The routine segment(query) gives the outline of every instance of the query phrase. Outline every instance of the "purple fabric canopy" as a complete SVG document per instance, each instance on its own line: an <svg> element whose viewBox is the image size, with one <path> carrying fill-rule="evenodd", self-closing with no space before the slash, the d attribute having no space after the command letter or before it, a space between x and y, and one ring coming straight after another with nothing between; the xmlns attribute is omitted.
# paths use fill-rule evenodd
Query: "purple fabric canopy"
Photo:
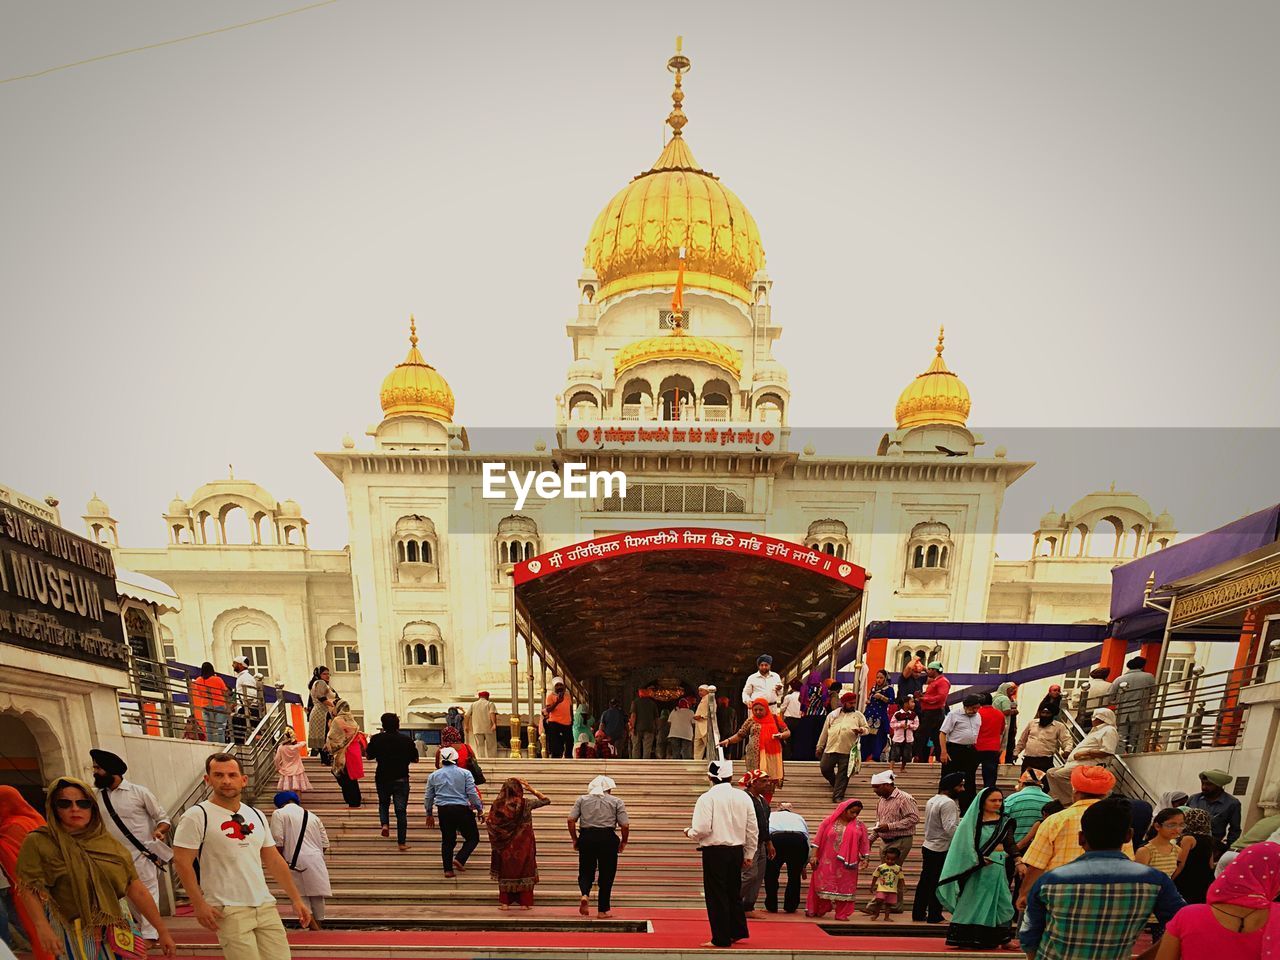
<svg viewBox="0 0 1280 960"><path fill-rule="evenodd" d="M1150 635L1161 636L1167 616L1159 611L1146 609L1143 604L1146 583L1154 571L1157 588L1275 542L1280 524L1280 503L1191 539L1127 563L1112 570L1111 635L1120 638L1135 638Z"/></svg>

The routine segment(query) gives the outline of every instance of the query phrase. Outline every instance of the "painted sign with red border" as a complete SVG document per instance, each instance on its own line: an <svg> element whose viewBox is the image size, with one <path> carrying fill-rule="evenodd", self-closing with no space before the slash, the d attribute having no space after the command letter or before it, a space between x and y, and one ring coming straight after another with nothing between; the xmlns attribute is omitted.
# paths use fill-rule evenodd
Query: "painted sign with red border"
<svg viewBox="0 0 1280 960"><path fill-rule="evenodd" d="M703 527L673 527L609 535L543 554L514 565L514 583L518 585L598 560L652 551L675 550L702 550L756 556L800 567L860 589L865 586L866 570L846 560L810 549L801 545L760 534Z"/></svg>

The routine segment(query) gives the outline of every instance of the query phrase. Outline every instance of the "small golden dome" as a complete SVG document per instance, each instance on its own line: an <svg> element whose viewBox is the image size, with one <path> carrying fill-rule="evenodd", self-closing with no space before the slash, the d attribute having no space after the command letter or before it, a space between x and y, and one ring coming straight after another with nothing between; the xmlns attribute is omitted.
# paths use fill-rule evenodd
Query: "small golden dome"
<svg viewBox="0 0 1280 960"><path fill-rule="evenodd" d="M725 370L736 380L740 378L742 366L741 354L737 349L711 339L687 334L678 327L669 334L644 339L627 344L615 354L614 362L615 378L628 369L652 360L699 361L711 364Z"/></svg>
<svg viewBox="0 0 1280 960"><path fill-rule="evenodd" d="M426 362L417 345L416 322L411 316L410 349L404 361L395 367L383 381L380 393L380 403L385 417L400 415L416 415L428 417L446 423L451 422L455 406L454 394L445 379Z"/></svg>
<svg viewBox="0 0 1280 960"><path fill-rule="evenodd" d="M684 282L690 286L726 294L751 304L750 284L757 271L764 267L765 258L758 226L742 201L712 174L700 168L681 133L687 121L682 110L682 75L690 63L678 50L667 66L675 73L674 108L667 120L674 134L651 169L640 174L614 196L598 216L590 232L584 255L584 266L595 271L601 284L596 300L635 289L671 286L676 281L672 264L679 249L687 249L688 267Z"/></svg>
<svg viewBox="0 0 1280 960"><path fill-rule="evenodd" d="M964 427L971 408L970 394L967 387L958 376L947 368L942 356L944 349L944 329L940 327L934 360L926 371L922 373L902 392L894 410L899 430L930 424L952 424Z"/></svg>

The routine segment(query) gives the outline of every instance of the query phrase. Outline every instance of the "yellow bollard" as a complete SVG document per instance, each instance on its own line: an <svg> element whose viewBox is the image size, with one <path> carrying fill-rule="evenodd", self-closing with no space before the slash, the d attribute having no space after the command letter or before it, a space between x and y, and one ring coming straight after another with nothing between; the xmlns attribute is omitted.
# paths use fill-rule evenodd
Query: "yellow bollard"
<svg viewBox="0 0 1280 960"><path fill-rule="evenodd" d="M521 723L519 715L512 715L510 718L510 727L511 733L509 758L513 759L520 759L522 756L520 735Z"/></svg>

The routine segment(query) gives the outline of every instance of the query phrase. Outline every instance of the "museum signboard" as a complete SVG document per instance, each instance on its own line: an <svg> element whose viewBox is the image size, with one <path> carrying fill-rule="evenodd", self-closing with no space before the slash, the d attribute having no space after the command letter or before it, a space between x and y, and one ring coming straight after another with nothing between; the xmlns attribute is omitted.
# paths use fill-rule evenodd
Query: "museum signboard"
<svg viewBox="0 0 1280 960"><path fill-rule="evenodd" d="M118 605L113 557L107 549L45 520L8 505L0 504L0 643L124 670L127 652Z"/></svg>

